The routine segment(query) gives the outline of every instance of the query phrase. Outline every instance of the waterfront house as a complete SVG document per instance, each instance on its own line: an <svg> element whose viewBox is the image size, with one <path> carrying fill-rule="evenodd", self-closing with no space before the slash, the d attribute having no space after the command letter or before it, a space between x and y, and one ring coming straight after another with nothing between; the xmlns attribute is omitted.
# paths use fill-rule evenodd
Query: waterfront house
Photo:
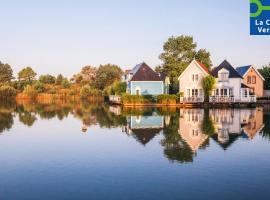
<svg viewBox="0 0 270 200"><path fill-rule="evenodd" d="M215 103L215 102L219 103L228 102L254 102L256 101L256 97L251 94L250 95L250 90L249 86L248 86L242 82L243 78L231 64L226 60L224 60L220 65L212 69L211 74L212 76L216 78L216 82L215 89L213 92L213 96L210 97L210 102Z"/></svg>
<svg viewBox="0 0 270 200"><path fill-rule="evenodd" d="M206 143L207 143L208 139L208 135L204 134L202 130L202 123L204 115L204 110L200 109L181 109L180 111L179 124L179 129L178 131L182 139L186 141L192 151L195 152Z"/></svg>
<svg viewBox="0 0 270 200"><path fill-rule="evenodd" d="M258 97L262 97L264 92L264 79L260 73L258 71L253 65L246 65L248 66L237 67L236 69L239 74L243 77L243 83L249 87L249 90L251 94L255 94Z"/></svg>
<svg viewBox="0 0 270 200"><path fill-rule="evenodd" d="M164 117L159 115L156 114L158 113L153 113L153 115L149 116L128 116L127 119L127 125L123 128L123 132L124 132L128 135L132 136L139 142L144 145L145 145L158 134L163 130L164 126Z"/></svg>
<svg viewBox="0 0 270 200"><path fill-rule="evenodd" d="M144 62L142 63L137 65L131 70L126 70L125 75L124 73L123 79L127 84L127 93L134 95L153 95L168 94L169 92L169 86L170 82L168 77L167 77L162 73L160 73L156 72L145 63Z"/></svg>
<svg viewBox="0 0 270 200"><path fill-rule="evenodd" d="M178 78L179 82L179 91L181 98L180 97L180 102L190 102L188 103L203 102L204 100L204 94L202 84L203 79L210 73L207 67L206 67L201 63L199 61L193 60L182 73Z"/></svg>

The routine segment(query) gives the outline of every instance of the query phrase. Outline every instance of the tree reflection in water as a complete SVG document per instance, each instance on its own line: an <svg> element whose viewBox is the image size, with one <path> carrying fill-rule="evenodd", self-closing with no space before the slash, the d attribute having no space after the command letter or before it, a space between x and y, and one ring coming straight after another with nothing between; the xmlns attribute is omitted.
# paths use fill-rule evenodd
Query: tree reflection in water
<svg viewBox="0 0 270 200"><path fill-rule="evenodd" d="M94 125L97 125L102 128L121 128L128 136L132 136L137 142L145 146L149 144L159 134L158 140L163 150L164 155L170 162L188 163L193 161L198 152L209 147L211 142L215 142L225 150L228 148L240 138L253 139L256 135L260 135L264 138L270 140L270 108L238 109L180 109L173 107L151 108L125 108L103 104L102 105L92 104L82 101L80 102L64 102L52 104L40 104L28 102L19 103L9 102L0 103L0 133L3 133L11 129L14 122L13 118L17 117L20 122L29 127L33 126L39 119L50 119L55 118L62 120L70 116L79 119L82 123L82 131L87 132L88 128Z"/></svg>

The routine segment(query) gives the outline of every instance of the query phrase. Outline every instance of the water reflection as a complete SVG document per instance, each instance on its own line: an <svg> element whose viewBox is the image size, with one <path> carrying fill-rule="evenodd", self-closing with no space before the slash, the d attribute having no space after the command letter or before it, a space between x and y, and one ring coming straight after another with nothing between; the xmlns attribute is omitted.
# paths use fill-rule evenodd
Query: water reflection
<svg viewBox="0 0 270 200"><path fill-rule="evenodd" d="M166 108L126 108L104 105L95 105L84 102L76 103L68 102L64 102L60 104L40 105L42 104L26 103L16 104L13 102L0 105L0 133L7 133L12 127L14 123L14 118L17 117L19 122L30 128L41 119L49 120L56 117L60 121L70 116L81 121L82 127L78 132L83 131L86 135L90 126L97 125L101 128L118 128L120 133L127 136L135 139L141 145L146 146L152 141L158 141L159 146L162 148L164 156L171 162L187 163L192 162L200 150L206 150L214 143L218 144L222 149L226 150L240 138L246 140L253 140L258 134L266 139L270 140L270 126L269 122L270 116L270 109L261 107L246 109L188 109Z"/></svg>

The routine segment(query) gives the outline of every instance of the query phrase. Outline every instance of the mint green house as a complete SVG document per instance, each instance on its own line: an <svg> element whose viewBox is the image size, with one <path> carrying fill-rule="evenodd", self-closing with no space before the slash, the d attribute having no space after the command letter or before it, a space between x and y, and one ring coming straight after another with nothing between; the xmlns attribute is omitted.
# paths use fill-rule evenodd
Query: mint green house
<svg viewBox="0 0 270 200"><path fill-rule="evenodd" d="M127 84L127 92L133 95L153 95L168 94L169 92L169 78L164 76L164 74L155 72L154 70L150 68L147 64L143 63L137 65L131 70L127 70L123 78L123 79Z"/></svg>

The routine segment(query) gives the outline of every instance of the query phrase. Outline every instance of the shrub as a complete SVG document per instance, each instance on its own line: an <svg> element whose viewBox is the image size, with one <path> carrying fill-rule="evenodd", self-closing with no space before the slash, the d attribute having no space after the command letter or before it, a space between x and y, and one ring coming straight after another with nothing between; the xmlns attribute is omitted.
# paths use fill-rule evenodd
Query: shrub
<svg viewBox="0 0 270 200"><path fill-rule="evenodd" d="M126 94L122 94L122 102L125 104L140 104L155 103L156 101L156 100L155 96L149 95L134 95Z"/></svg>
<svg viewBox="0 0 270 200"><path fill-rule="evenodd" d="M80 96L83 100L84 99L90 96L91 94L91 89L89 85L86 85L82 87L80 91Z"/></svg>
<svg viewBox="0 0 270 200"><path fill-rule="evenodd" d="M23 93L30 97L32 99L36 99L38 93L33 86L29 85L27 85L24 90Z"/></svg>
<svg viewBox="0 0 270 200"><path fill-rule="evenodd" d="M34 89L39 93L43 93L45 90L44 84L39 81L37 81L34 85Z"/></svg>
<svg viewBox="0 0 270 200"><path fill-rule="evenodd" d="M6 85L4 85L0 87L0 98L3 99L8 99L13 98L15 97L17 93L16 89L13 88L13 87Z"/></svg>
<svg viewBox="0 0 270 200"><path fill-rule="evenodd" d="M67 78L65 78L63 79L61 84L63 88L68 89L66 88L70 88L71 85Z"/></svg>
<svg viewBox="0 0 270 200"><path fill-rule="evenodd" d="M163 95L158 95L157 98L157 102L161 104L176 104L177 98L177 96L176 95L162 94Z"/></svg>
<svg viewBox="0 0 270 200"><path fill-rule="evenodd" d="M49 94L56 94L56 89L54 87L49 90L48 91Z"/></svg>

